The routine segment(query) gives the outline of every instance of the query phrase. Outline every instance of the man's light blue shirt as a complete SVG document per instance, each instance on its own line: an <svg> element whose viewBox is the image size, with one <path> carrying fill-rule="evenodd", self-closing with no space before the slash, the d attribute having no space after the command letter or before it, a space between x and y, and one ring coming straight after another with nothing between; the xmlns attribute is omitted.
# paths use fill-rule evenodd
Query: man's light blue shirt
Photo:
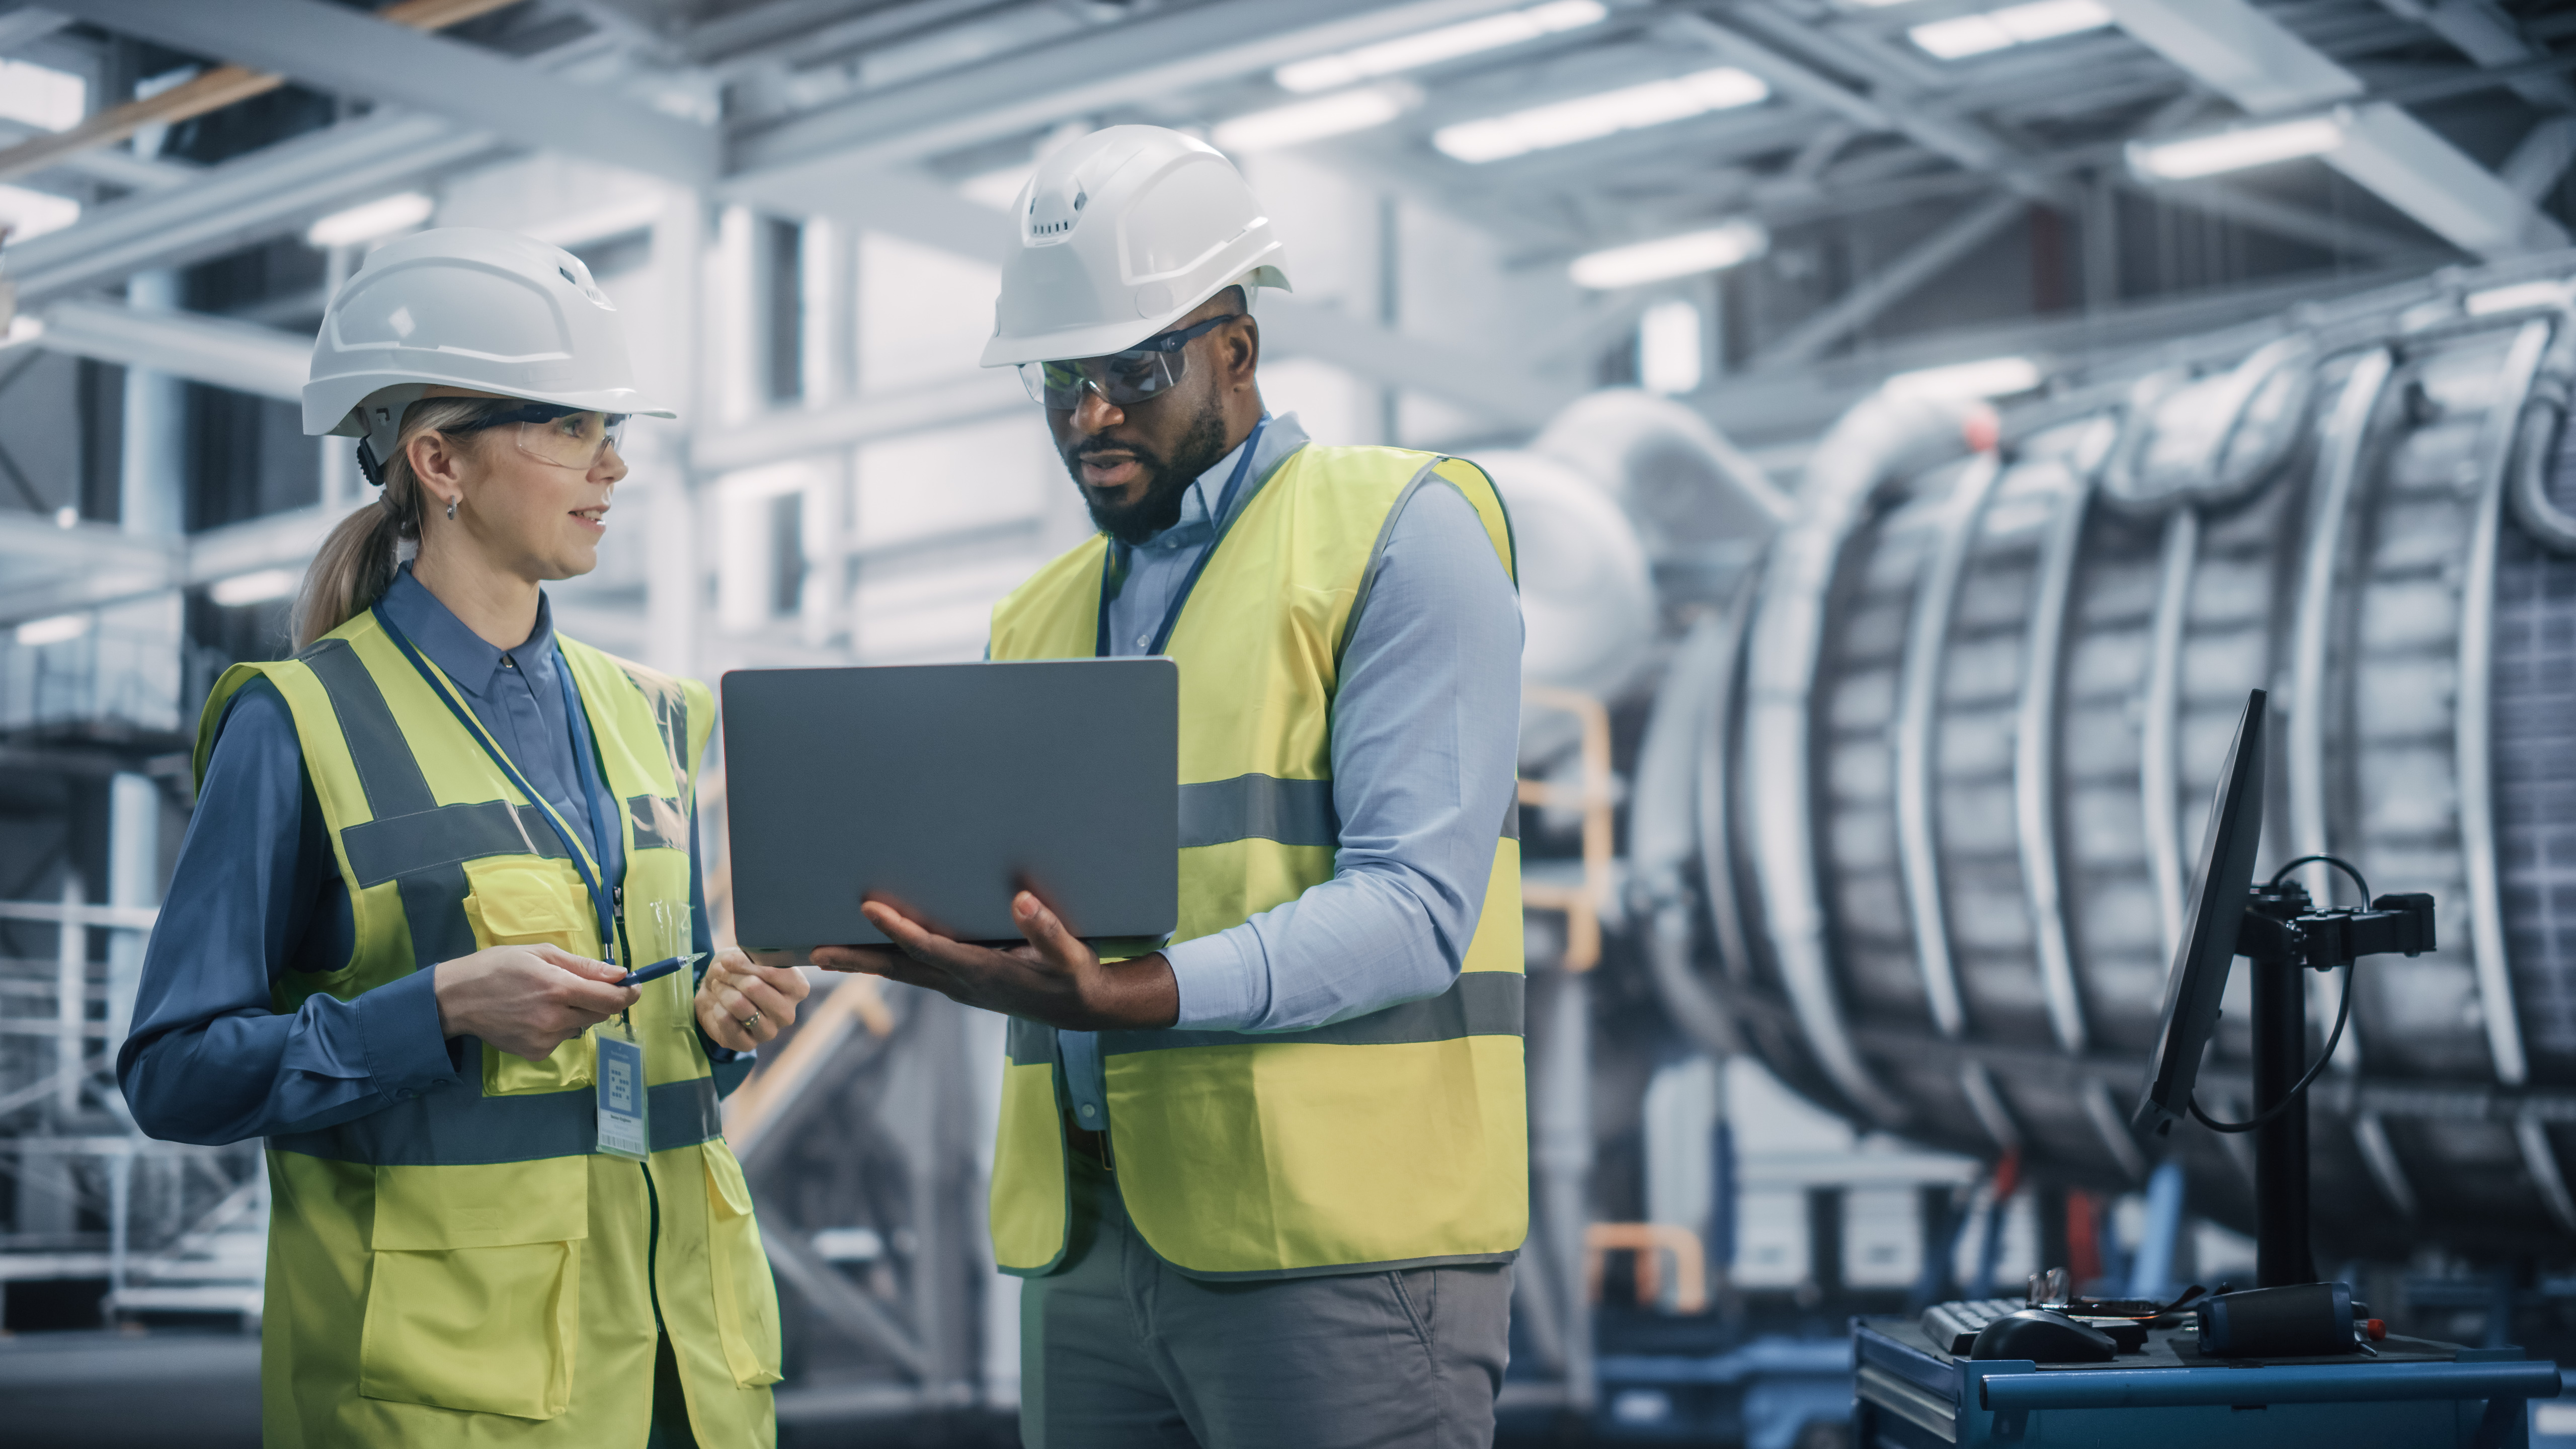
<svg viewBox="0 0 2576 1449"><path fill-rule="evenodd" d="M1380 568L1342 664L1329 722L1338 841L1334 878L1231 929L1165 948L1180 994L1177 1028L1256 1033L1294 1031L1358 1017L1450 989L1480 916L1498 836L1515 804L1522 628L1515 591L1473 506L1452 487L1418 488L1389 532ZM1106 610L1112 654L1145 655L1194 563L1219 532L1214 509L1246 445L1256 449L1234 512L1308 439L1293 414L1274 419L1199 477L1184 495L1179 521L1131 550L1123 583ZM1107 1124L1105 1081L1094 1033L1058 1033L1076 1123L1097 1130Z"/></svg>

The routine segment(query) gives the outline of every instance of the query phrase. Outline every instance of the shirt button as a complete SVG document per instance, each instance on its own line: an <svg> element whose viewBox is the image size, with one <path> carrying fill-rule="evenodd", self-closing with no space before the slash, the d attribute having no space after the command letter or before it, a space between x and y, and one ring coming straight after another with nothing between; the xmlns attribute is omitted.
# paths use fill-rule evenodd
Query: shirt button
<svg viewBox="0 0 2576 1449"><path fill-rule="evenodd" d="M1135 646L1141 649L1149 646L1151 637L1150 634L1140 634L1135 641Z"/></svg>
<svg viewBox="0 0 2576 1449"><path fill-rule="evenodd" d="M1080 1115L1087 1119L1096 1116L1096 1108L1090 1104L1083 1104L1080 1108Z"/></svg>

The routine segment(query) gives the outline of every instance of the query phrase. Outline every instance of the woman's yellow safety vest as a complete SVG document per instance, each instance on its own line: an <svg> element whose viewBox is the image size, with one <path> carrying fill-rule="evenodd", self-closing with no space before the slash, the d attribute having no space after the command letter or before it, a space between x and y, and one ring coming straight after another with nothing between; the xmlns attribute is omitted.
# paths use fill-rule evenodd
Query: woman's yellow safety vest
<svg viewBox="0 0 2576 1449"><path fill-rule="evenodd" d="M1509 1259L1527 1236L1527 1152L1522 1026L1523 949L1516 806L1504 807L1481 916L1456 983L1443 994L1313 1030L1258 1034L1178 1029L1100 1034L1117 1183L1132 1221L1155 1252L1192 1277L1248 1279ZM1475 507L1507 572L1515 567L1507 516L1491 482L1472 463L1400 449L1307 446L1278 465L1221 530L1167 644L1179 667L1179 941L1221 932L1333 878L1338 833L1332 800L1330 717L1341 662L1397 515L1418 488L1452 486ZM989 1215L997 1265L1022 1277L1045 1274L1062 1262L1070 1203L1053 1030L1012 1020ZM1090 657L1095 651L1108 547L1098 535L1050 563L996 607L992 659Z"/></svg>
<svg viewBox="0 0 2576 1449"><path fill-rule="evenodd" d="M650 1430L658 1313L672 1343L697 1442L711 1447L774 1444L770 1385L781 1378L776 1298L741 1168L723 1141L710 1065L693 1025L690 972L648 984L628 1018L645 1050L650 1162L596 1153L595 1037L572 1040L538 1063L457 1038L465 1081L330 1128L268 1139L271 1210L262 1347L264 1442L272 1449L330 1446L642 1446ZM351 907L357 946L340 971L282 976L273 1007L290 1014L315 993L347 1000L417 970L494 945L547 943L598 960L598 919L569 853L539 804L517 790L370 613L359 615L290 660L233 666L202 712L195 764L201 781L231 695L256 676L268 678L288 703ZM688 904L694 767L714 722L711 693L560 638L615 802L628 866L617 910L635 950L688 948L662 939L651 904Z"/></svg>

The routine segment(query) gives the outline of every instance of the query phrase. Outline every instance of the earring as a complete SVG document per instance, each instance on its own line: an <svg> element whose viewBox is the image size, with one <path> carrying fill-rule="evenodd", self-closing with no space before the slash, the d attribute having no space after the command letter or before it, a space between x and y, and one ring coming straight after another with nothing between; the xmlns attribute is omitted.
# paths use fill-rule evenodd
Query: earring
<svg viewBox="0 0 2576 1449"><path fill-rule="evenodd" d="M458 500L450 500L447 504L445 511L446 520L454 521L457 514Z"/></svg>

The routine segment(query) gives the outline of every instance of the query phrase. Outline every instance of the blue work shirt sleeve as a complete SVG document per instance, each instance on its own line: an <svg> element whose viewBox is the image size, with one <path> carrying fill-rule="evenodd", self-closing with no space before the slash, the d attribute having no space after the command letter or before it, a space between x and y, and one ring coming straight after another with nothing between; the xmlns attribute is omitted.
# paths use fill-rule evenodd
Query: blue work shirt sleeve
<svg viewBox="0 0 2576 1449"><path fill-rule="evenodd" d="M1496 844L1516 791L1522 626L1516 594L1474 508L1457 490L1434 483L1416 492L1390 534L1376 581L1344 659L1331 719L1334 794L1341 830L1333 878L1234 928L1167 948L1179 995L1178 1027L1256 1032L1297 1030L1353 1018L1446 991L1456 978L1482 909Z"/></svg>
<svg viewBox="0 0 2576 1449"><path fill-rule="evenodd" d="M327 947L313 961L310 937L347 944L346 904L286 702L267 681L255 681L231 701L143 963L132 1031L118 1054L118 1080L139 1127L155 1138L211 1145L320 1128L375 1112L403 1096L447 1088L462 1080L439 1028L432 972L419 971L348 1001L315 994L290 1015L273 1011L272 986L286 970L342 966Z"/></svg>

